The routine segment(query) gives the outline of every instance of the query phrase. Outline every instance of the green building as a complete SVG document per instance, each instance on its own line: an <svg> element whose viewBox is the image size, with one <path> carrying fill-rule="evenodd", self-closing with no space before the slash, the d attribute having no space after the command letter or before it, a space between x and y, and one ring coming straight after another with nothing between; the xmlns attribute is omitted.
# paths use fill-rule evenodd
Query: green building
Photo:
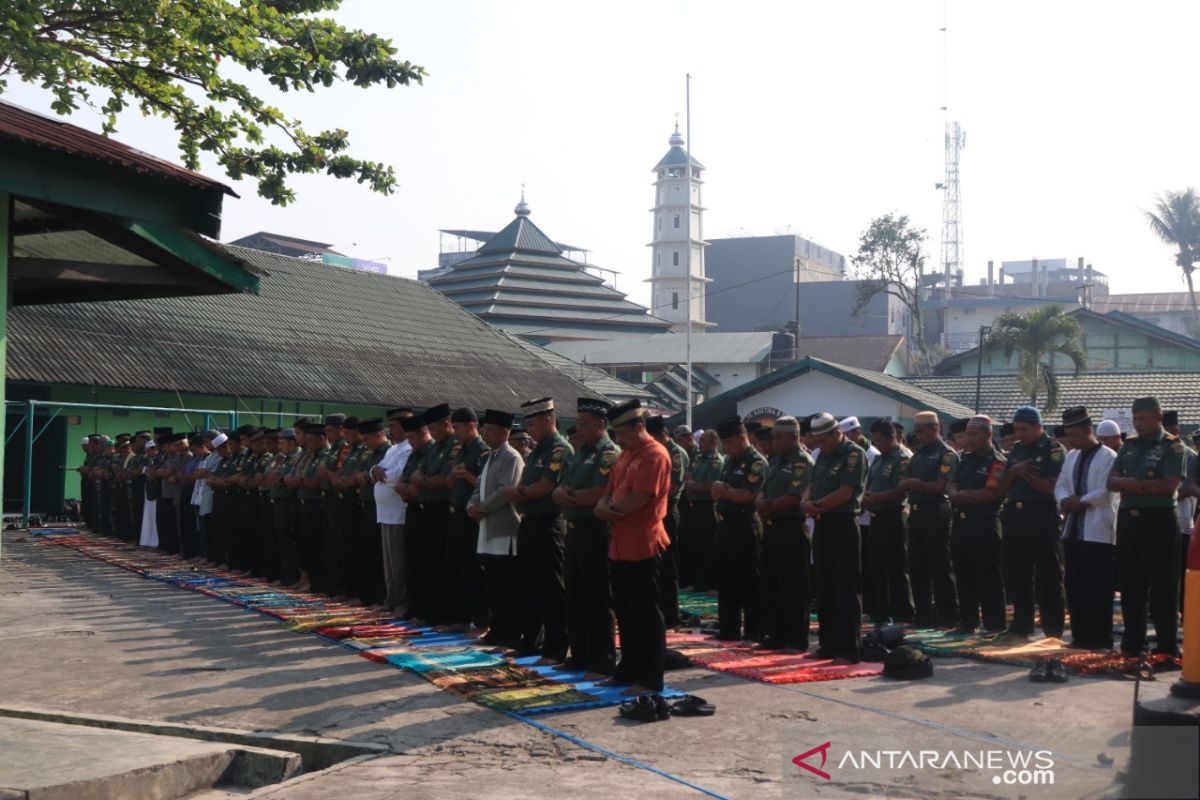
<svg viewBox="0 0 1200 800"><path fill-rule="evenodd" d="M223 198L237 195L227 186L103 136L5 102L0 102L0 374L10 373L5 367L10 322L30 316L40 304L55 303L61 308L74 303L148 298L187 297L189 303L231 292L250 299L259 287L259 274L211 242L220 235ZM33 423L18 431L7 413L5 507L27 507L29 484L23 480L25 456L40 439ZM34 374L51 377L59 364L85 357L96 343L81 335L71 348L44 347L32 353L22 344L13 355L35 365ZM41 459L44 472L39 485L63 485L68 456L65 446ZM6 394L6 410L29 413L32 407ZM103 302L110 315L120 315L121 303ZM14 396L24 398L37 388L15 387ZM65 431L47 438L64 441ZM120 361L112 366L119 370L127 365Z"/></svg>
<svg viewBox="0 0 1200 800"><path fill-rule="evenodd" d="M318 262L230 246L219 246L219 250L260 273L260 293L32 306L10 312L8 376L10 390L9 429L29 418L30 400L48 403L34 406L33 425L40 432L32 453L32 509L43 513L61 508L64 498L79 497L76 467L82 462L81 438L90 433L112 434L169 426L179 431L247 423L278 426L296 418L337 412L376 417L390 407L409 406L420 409L440 403L517 412L522 402L549 395L571 417L578 397L599 394L425 285L412 280L325 265ZM16 435L7 445L6 507L17 508L23 482L24 438ZM222 413L208 414L120 407L203 409Z"/></svg>
<svg viewBox="0 0 1200 800"><path fill-rule="evenodd" d="M1110 311L1104 314L1078 308L1067 313L1078 321L1082 330L1082 342L1087 358L1087 374L1144 372L1200 372L1200 341L1166 329L1120 311ZM984 375L1014 375L1018 372L1019 352L1006 358L1001 344L985 343L982 366L979 362L979 348L976 347L945 359L934 367L934 374L940 376L975 376L978 370ZM1054 355L1052 363L1059 375L1074 369L1062 355Z"/></svg>

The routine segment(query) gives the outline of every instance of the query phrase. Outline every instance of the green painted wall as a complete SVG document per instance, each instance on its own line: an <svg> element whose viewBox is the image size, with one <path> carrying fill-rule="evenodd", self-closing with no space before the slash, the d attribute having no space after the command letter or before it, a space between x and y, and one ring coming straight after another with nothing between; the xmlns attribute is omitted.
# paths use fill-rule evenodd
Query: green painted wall
<svg viewBox="0 0 1200 800"><path fill-rule="evenodd" d="M278 428L295 419L296 415L316 418L326 413L340 412L361 417L383 416L384 408L333 403L320 403L184 393L137 391L58 385L43 388L47 401L178 408L190 408L237 411L237 424L258 424ZM200 429L206 424L205 415L179 412L121 411L117 409L81 409L68 407L61 410L60 417L67 420L66 451L58 463L65 465L65 471L35 471L34 481L55 480L63 481L63 498L79 498L79 475L74 470L82 463L84 455L79 441L90 433L113 434L171 426L177 431ZM211 416L211 427L230 427L230 414Z"/></svg>

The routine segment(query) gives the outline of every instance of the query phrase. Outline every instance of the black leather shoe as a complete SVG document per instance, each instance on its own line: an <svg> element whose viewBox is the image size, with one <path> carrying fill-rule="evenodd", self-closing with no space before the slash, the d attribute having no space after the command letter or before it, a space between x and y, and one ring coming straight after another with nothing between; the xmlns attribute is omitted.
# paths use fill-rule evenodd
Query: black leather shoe
<svg viewBox="0 0 1200 800"><path fill-rule="evenodd" d="M1038 683L1044 683L1048 681L1050 676L1050 662L1046 660L1041 660L1034 664L1029 674L1029 680Z"/></svg>
<svg viewBox="0 0 1200 800"><path fill-rule="evenodd" d="M1060 683L1064 683L1068 681L1068 674L1065 666L1060 659L1055 658L1050 660L1048 667L1048 678L1050 682Z"/></svg>

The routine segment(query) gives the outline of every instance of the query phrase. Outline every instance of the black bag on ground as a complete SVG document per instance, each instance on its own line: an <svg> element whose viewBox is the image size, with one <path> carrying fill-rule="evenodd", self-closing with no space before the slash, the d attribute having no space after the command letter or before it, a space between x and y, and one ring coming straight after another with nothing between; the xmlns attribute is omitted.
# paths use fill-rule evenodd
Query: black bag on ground
<svg viewBox="0 0 1200 800"><path fill-rule="evenodd" d="M897 679L908 680L922 679L932 676L933 670L933 664L924 653L910 646L902 645L887 655L884 659L883 675Z"/></svg>

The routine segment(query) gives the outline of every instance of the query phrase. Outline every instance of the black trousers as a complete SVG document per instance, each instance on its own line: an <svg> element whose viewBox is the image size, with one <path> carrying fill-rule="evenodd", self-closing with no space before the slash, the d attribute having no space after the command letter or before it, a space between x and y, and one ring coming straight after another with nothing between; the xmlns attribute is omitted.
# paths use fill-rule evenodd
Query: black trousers
<svg viewBox="0 0 1200 800"><path fill-rule="evenodd" d="M255 561L255 572L268 580L274 581L280 578L282 557L279 547L279 541L275 526L275 517L269 492L258 491L257 499L258 524L255 537L257 544L257 553Z"/></svg>
<svg viewBox="0 0 1200 800"><path fill-rule="evenodd" d="M175 507L176 527L179 537L181 558L189 559L202 554L203 550L199 542L196 524L196 507L190 503L190 497L185 491L185 495Z"/></svg>
<svg viewBox="0 0 1200 800"><path fill-rule="evenodd" d="M725 639L744 638L757 641L762 639L760 564L763 525L757 514L750 506L732 511L720 513L717 547L718 551L718 619L719 637Z"/></svg>
<svg viewBox="0 0 1200 800"><path fill-rule="evenodd" d="M485 599L483 567L477 554L478 538L478 523L461 510L451 511L447 539L447 561L450 579L449 606L448 615L452 623L486 627L489 621Z"/></svg>
<svg viewBox="0 0 1200 800"><path fill-rule="evenodd" d="M1069 539L1063 542L1066 566L1066 593L1071 622L1072 642L1075 646L1090 649L1112 649L1113 640L1114 546L1107 543L1085 541L1081 539Z"/></svg>
<svg viewBox="0 0 1200 800"><path fill-rule="evenodd" d="M251 504L251 497L246 490L237 488L230 490L228 522L227 529L229 556L229 567L238 570L252 569L252 551L250 537L255 526L251 523L257 521L257 507Z"/></svg>
<svg viewBox="0 0 1200 800"><path fill-rule="evenodd" d="M658 584L660 599L660 605L666 627L673 628L680 624L679 599L679 578L676 554L680 527L680 515L677 501L671 500L668 504L668 510L663 522L670 541L669 546L659 556L659 569Z"/></svg>
<svg viewBox="0 0 1200 800"><path fill-rule="evenodd" d="M310 586L315 591L320 591L325 575L322 532L323 524L323 500L320 496L307 499L300 499L297 511L297 528L299 532L299 549L301 569L308 572Z"/></svg>
<svg viewBox="0 0 1200 800"><path fill-rule="evenodd" d="M1052 504L1040 504L1018 508L1010 501L1002 514L1003 536L1003 550L1006 595L1014 608L1011 631L1029 636L1034 633L1035 599L1040 608L1042 630L1047 637L1062 638L1065 626L1065 599L1060 516Z"/></svg>
<svg viewBox="0 0 1200 800"><path fill-rule="evenodd" d="M228 564L227 524L228 506L228 492L223 489L213 489L212 509L206 522L207 556L209 561L217 565Z"/></svg>
<svg viewBox="0 0 1200 800"><path fill-rule="evenodd" d="M938 503L922 503L912 506L908 520L908 547L910 572L917 624L925 627L938 626L950 626L958 624L959 614L956 580L951 553L951 510L949 504L945 501Z"/></svg>
<svg viewBox="0 0 1200 800"><path fill-rule="evenodd" d="M694 545L691 533L691 512L690 503L682 493L674 504L677 509L678 517L678 526L673 548L675 552L675 560L679 587L694 587L695 583L694 558Z"/></svg>
<svg viewBox="0 0 1200 800"><path fill-rule="evenodd" d="M112 491L113 497L112 502L113 506L114 528L115 535L122 540L127 541L131 540L131 529L129 511L129 488L127 483L121 482L114 482Z"/></svg>
<svg viewBox="0 0 1200 800"><path fill-rule="evenodd" d="M959 512L955 514L952 532L952 554L958 592L959 622L961 626L973 629L978 627L982 617L982 624L988 631L999 632L1005 629L1006 619L1005 596L1001 568L1002 549L1000 524L996 512Z"/></svg>
<svg viewBox="0 0 1200 800"><path fill-rule="evenodd" d="M330 490L322 492L321 519L321 544L322 562L320 591L326 594L336 596L345 593L344 577L341 572L342 556L340 551L342 539L341 532L341 510L337 493Z"/></svg>
<svg viewBox="0 0 1200 800"><path fill-rule="evenodd" d="M1177 638L1178 620L1179 527L1174 508L1153 508L1131 509L1121 508L1118 513L1116 551L1124 628L1120 649L1127 654L1138 654L1147 647L1147 601L1153 618L1156 634L1155 652L1173 654L1178 652Z"/></svg>
<svg viewBox="0 0 1200 800"><path fill-rule="evenodd" d="M426 588L428 595L429 609L425 619L432 624L443 625L452 623L450 571L448 560L448 539L450 535L450 506L448 501L428 503L424 506L422 535L424 539L422 550L423 559L419 564L426 574Z"/></svg>
<svg viewBox="0 0 1200 800"><path fill-rule="evenodd" d="M520 569L517 556L480 555L483 566L490 623L490 629L487 639L487 643L514 648L519 647L521 640L521 584Z"/></svg>
<svg viewBox="0 0 1200 800"><path fill-rule="evenodd" d="M406 510L404 546L409 602L409 613L411 617L426 621L430 621L431 608L428 572L424 565L426 505L416 501L408 502Z"/></svg>
<svg viewBox="0 0 1200 800"><path fill-rule="evenodd" d="M337 504L340 514L338 532L338 554L342 593L359 599L363 597L364 567L361 558L361 504L356 491L338 493Z"/></svg>
<svg viewBox="0 0 1200 800"><path fill-rule="evenodd" d="M871 552L872 552L872 527L870 523L864 523L860 520L859 524L860 536L860 571L862 583L861 591L862 597L862 607L865 613L873 618L877 618L875 591L876 578L874 574Z"/></svg>
<svg viewBox="0 0 1200 800"><path fill-rule="evenodd" d="M101 535L114 536L114 532L112 509L112 494L111 482L107 481L98 481L99 513L97 521L97 530ZM160 542L161 540L161 526L160 528Z"/></svg>
<svg viewBox="0 0 1200 800"><path fill-rule="evenodd" d="M519 562L522 602L521 637L520 649L524 655L540 653L545 657L557 661L565 660L567 648L565 620L565 591L563 574L565 522L561 515L527 515L521 520L518 530L517 550Z"/></svg>
<svg viewBox="0 0 1200 800"><path fill-rule="evenodd" d="M621 657L614 670L613 677L620 681L638 685L654 691L662 691L665 659L665 626L659 606L660 591L657 585L658 558L639 561L611 561L610 568L617 620L621 634Z"/></svg>
<svg viewBox="0 0 1200 800"><path fill-rule="evenodd" d="M280 557L280 580L285 585L290 585L299 580L300 572L299 542L294 527L296 501L290 497L275 497L270 501Z"/></svg>
<svg viewBox="0 0 1200 800"><path fill-rule="evenodd" d="M872 567L871 575L874 581L872 616L875 622L912 622L915 617L914 601L910 583L907 537L902 509L892 509L873 513L868 559Z"/></svg>
<svg viewBox="0 0 1200 800"><path fill-rule="evenodd" d="M386 595L383 560L381 529L377 521L377 508L373 498L369 501L360 501L358 524L358 551L361 600L368 605L382 602Z"/></svg>
<svg viewBox="0 0 1200 800"><path fill-rule="evenodd" d="M699 592L711 591L717 587L717 536L718 522L713 501L709 500L692 500L686 501L689 508L688 521L689 525L685 538L690 541L689 548L692 573L691 585Z"/></svg>
<svg viewBox="0 0 1200 800"><path fill-rule="evenodd" d="M861 627L862 621L860 532L856 516L849 512L833 512L824 514L816 520L812 546L814 566L815 594L817 606L819 648L831 656L857 662L861 656Z"/></svg>
<svg viewBox="0 0 1200 800"><path fill-rule="evenodd" d="M91 478L80 475L80 513L84 523L90 530L96 531L95 522L95 483Z"/></svg>
<svg viewBox="0 0 1200 800"><path fill-rule="evenodd" d="M130 501L131 541L136 544L140 541L141 528L144 511L146 480L144 476L138 476L133 479L130 485Z"/></svg>
<svg viewBox="0 0 1200 800"><path fill-rule="evenodd" d="M765 643L781 648L808 649L809 639L809 603L811 592L809 581L810 546L803 515L772 518L764 523L762 546L763 623Z"/></svg>
<svg viewBox="0 0 1200 800"><path fill-rule="evenodd" d="M566 624L570 651L569 664L572 668L611 675L615 664L615 648L608 554L610 535L608 524L598 519L568 521L565 545Z"/></svg>
<svg viewBox="0 0 1200 800"><path fill-rule="evenodd" d="M156 521L158 529L160 549L168 553L179 553L180 549L174 500L164 494L156 503Z"/></svg>

